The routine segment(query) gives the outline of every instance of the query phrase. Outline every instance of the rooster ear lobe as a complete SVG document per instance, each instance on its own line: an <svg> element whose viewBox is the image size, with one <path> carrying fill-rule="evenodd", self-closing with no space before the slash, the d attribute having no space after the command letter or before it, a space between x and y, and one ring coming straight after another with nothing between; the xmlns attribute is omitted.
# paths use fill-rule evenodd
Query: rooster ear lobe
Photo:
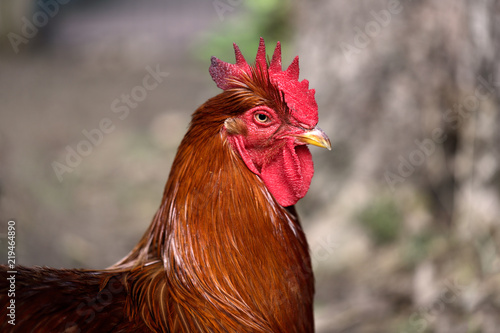
<svg viewBox="0 0 500 333"><path fill-rule="evenodd" d="M224 126L228 134L232 134L232 135L236 134L240 134L246 136L247 134L247 128L243 121L238 118L227 118L224 122Z"/></svg>

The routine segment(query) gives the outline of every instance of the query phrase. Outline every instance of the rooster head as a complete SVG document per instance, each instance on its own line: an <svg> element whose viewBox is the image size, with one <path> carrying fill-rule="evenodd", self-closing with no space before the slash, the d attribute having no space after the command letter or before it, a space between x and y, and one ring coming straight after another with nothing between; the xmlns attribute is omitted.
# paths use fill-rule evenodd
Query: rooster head
<svg viewBox="0 0 500 333"><path fill-rule="evenodd" d="M230 145L240 156L248 168L262 179L268 189L280 205L284 207L293 205L307 193L314 171L311 153L306 145L310 144L325 148L331 149L330 141L324 132L318 127L318 108L314 96L315 90L308 88L309 84L308 80L298 81L299 75L298 57L295 57L290 66L283 72L281 64L281 47L279 41L270 62L267 61L264 41L261 37L254 66L248 64L236 44L234 44L236 64L230 64L213 57L209 71L217 86L229 94L233 100L238 100L241 107L236 108L236 112L229 113L224 122L223 130L226 134Z"/></svg>

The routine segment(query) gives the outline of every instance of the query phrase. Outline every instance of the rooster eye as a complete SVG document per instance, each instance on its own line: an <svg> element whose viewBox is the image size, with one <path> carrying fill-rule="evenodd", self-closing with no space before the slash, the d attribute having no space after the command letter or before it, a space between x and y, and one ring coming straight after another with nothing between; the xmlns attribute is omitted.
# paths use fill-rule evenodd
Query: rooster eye
<svg viewBox="0 0 500 333"><path fill-rule="evenodd" d="M258 122L263 123L267 123L269 121L269 117L266 115L262 113L256 113L255 116L255 118Z"/></svg>

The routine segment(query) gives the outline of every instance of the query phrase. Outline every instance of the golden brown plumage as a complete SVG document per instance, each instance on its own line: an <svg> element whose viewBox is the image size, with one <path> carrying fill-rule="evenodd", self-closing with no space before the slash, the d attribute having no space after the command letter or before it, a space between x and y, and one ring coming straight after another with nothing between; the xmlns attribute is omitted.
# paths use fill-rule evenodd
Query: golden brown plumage
<svg viewBox="0 0 500 333"><path fill-rule="evenodd" d="M232 86L200 106L194 114L189 129L178 150L165 189L161 205L151 225L135 248L117 264L103 271L73 270L58 270L43 268L18 268L17 313L16 326L0 323L0 331L39 332L137 332L144 331L167 332L314 332L313 304L314 284L307 242L293 206L282 207L259 175L250 168L263 172L276 154L287 148L287 144L273 137L292 126L291 112L280 89L270 79L266 71L256 67L249 73L231 79ZM250 153L256 166L248 166L248 161L238 152L256 145L235 149L234 137L250 138L262 112L279 124L271 139L255 141L264 153L264 158L254 158L260 151ZM298 142L297 155L307 140L322 140L325 147L327 139L293 132L293 139L286 135L286 140ZM1 309L0 314L5 319L5 269L0 272ZM255 118L242 117L255 108ZM246 119L251 119L256 124L250 125ZM310 134L311 129L300 129Z"/></svg>

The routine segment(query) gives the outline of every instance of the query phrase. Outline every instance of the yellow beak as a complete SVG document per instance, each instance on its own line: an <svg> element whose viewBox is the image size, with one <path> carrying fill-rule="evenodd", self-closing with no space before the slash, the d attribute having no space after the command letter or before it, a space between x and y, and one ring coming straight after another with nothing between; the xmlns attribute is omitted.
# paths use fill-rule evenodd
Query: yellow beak
<svg viewBox="0 0 500 333"><path fill-rule="evenodd" d="M301 134L295 135L298 141L304 143L313 145L331 150L331 145L330 141L328 137L319 127L316 127L312 130L308 131Z"/></svg>

